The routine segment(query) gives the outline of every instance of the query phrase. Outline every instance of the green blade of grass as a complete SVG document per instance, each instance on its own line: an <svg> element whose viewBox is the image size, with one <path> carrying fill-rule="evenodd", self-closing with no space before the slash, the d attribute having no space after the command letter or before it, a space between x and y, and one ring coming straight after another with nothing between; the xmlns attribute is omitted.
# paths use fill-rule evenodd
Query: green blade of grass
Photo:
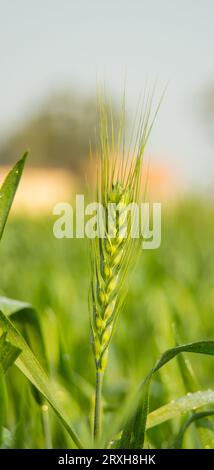
<svg viewBox="0 0 214 470"><path fill-rule="evenodd" d="M4 422L5 416L5 403L6 399L5 392L5 387L4 378L2 373L0 373L0 449L2 445L3 429Z"/></svg>
<svg viewBox="0 0 214 470"><path fill-rule="evenodd" d="M5 315L10 316L17 313L18 312L20 312L24 310L34 310L31 304L17 300L8 298L6 297L0 296L0 309Z"/></svg>
<svg viewBox="0 0 214 470"><path fill-rule="evenodd" d="M82 448L83 446L78 436L72 426L69 419L65 415L63 411L56 401L55 398L55 394L56 390L54 384L50 380L20 333L16 329L5 315L0 311L0 329L6 334L9 341L13 346L21 350L20 356L16 359L15 363L20 370L45 398L48 401L59 418L75 444L78 448Z"/></svg>
<svg viewBox="0 0 214 470"><path fill-rule="evenodd" d="M4 297L0 297L0 311L5 315L10 318L15 325L23 336L26 341L36 356L40 361L43 367L47 367L47 362L44 340L38 314L37 312L31 304L24 302ZM37 403L41 405L44 401L43 398L36 388L31 384L31 389L34 397Z"/></svg>
<svg viewBox="0 0 214 470"><path fill-rule="evenodd" d="M178 435L176 439L174 444L174 448L178 449L182 447L182 441L185 433L191 424L195 422L199 421L214 415L214 410L205 410L207 411L202 411L194 414L186 421L180 430ZM206 448L210 448L207 444Z"/></svg>
<svg viewBox="0 0 214 470"><path fill-rule="evenodd" d="M153 368L149 373L144 381L141 386L140 389L137 402L138 403L137 408L132 417L132 419L129 418L128 422L123 431L120 443L120 447L124 449L124 442L130 442L130 448L139 448L143 447L148 413L149 407L149 392L151 380L154 373L160 369L167 363L179 354L183 352L190 352L200 354L210 355L214 356L214 341L199 341L201 342L191 343L166 350Z"/></svg>
<svg viewBox="0 0 214 470"><path fill-rule="evenodd" d="M28 153L27 151L20 160L16 164L10 172L3 183L2 187L0 189L0 238L1 240L4 230L5 226L12 204L23 170Z"/></svg>
<svg viewBox="0 0 214 470"><path fill-rule="evenodd" d="M150 429L189 411L198 409L203 406L210 405L214 404L214 390L207 390L203 391L198 391L194 393L190 393L170 402L170 403L164 405L148 414L147 420L147 424L146 429ZM192 419L195 415L191 416ZM201 413L205 413L205 411Z"/></svg>
<svg viewBox="0 0 214 470"><path fill-rule="evenodd" d="M16 346L11 344L7 339L7 334L8 333L4 332L3 333L0 337L0 373L1 373L5 374L8 369L15 361L19 355L21 351L20 348L16 347Z"/></svg>
<svg viewBox="0 0 214 470"><path fill-rule="evenodd" d="M0 337L0 448L2 444L2 435L4 422L5 412L5 403L6 399L5 390L4 375L17 358L20 353L20 349L12 345L7 339L7 334L3 333Z"/></svg>
<svg viewBox="0 0 214 470"><path fill-rule="evenodd" d="M189 358L187 358L185 354L180 354L177 358L178 363L181 374L186 392L195 392L201 388L200 384L194 372L191 364ZM214 448L214 424L212 419L208 416L204 416L203 421L202 418L194 420L192 421L195 423L196 431L198 435L198 438L204 448Z"/></svg>
<svg viewBox="0 0 214 470"><path fill-rule="evenodd" d="M12 299L0 296L0 311L5 315L10 318L15 325L19 330L24 337L28 344L36 355L45 367L47 365L44 341L40 324L38 313L32 305L28 303Z"/></svg>

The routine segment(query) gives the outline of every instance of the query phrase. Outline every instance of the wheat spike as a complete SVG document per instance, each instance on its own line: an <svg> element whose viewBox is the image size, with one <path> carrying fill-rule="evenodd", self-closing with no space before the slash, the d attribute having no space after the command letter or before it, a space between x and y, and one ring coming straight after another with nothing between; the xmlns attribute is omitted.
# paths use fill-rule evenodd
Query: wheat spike
<svg viewBox="0 0 214 470"><path fill-rule="evenodd" d="M105 238L92 240L91 269L92 270L90 292L90 319L94 353L97 371L103 373L106 366L109 345L115 323L123 301L124 285L133 261L136 242L131 236L131 223L130 214L126 215L126 209L130 203L137 203L139 199L141 183L143 153L154 121L150 119L152 104L152 95L148 95L144 100L139 116L139 122L136 133L132 132L131 142L127 150L125 143L125 97L123 102L120 123L117 129L117 133L115 137L115 123L111 112L103 97L99 101L99 140L97 162L97 179L96 198L97 202L101 202L105 210L105 218L103 222L105 226ZM112 226L112 222L109 216L109 205L116 204L120 209L116 216L116 225ZM123 222L127 224L127 233L123 233Z"/></svg>
<svg viewBox="0 0 214 470"><path fill-rule="evenodd" d="M101 213L98 225L104 226L104 237L97 237L92 240L91 253L91 281L89 295L89 305L91 332L96 368L96 382L94 420L94 440L98 444L101 436L102 409L101 400L103 376L105 371L111 337L125 298L125 287L128 276L136 259L136 255L139 250L139 240L134 239L132 229L136 224L137 218L128 212L129 204L138 203L140 198L143 154L152 126L160 105L156 109L153 119L151 119L152 102L153 94L145 94L142 105L136 117L131 135L130 144L126 147L125 94L123 101L119 126L115 126L113 113L105 99L101 97L98 102L99 118L99 140L97 148L97 168L96 201L101 204L104 209ZM135 132L135 127L137 118L139 123Z"/></svg>

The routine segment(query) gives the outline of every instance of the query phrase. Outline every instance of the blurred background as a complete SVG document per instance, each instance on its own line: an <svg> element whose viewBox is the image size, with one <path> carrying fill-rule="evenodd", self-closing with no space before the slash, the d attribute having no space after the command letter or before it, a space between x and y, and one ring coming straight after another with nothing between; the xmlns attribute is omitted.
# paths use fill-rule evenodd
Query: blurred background
<svg viewBox="0 0 214 470"><path fill-rule="evenodd" d="M56 201L71 201L76 192L81 192L88 170L89 139L94 143L94 130L97 121L96 108L97 82L105 83L117 117L125 84L127 95L127 128L132 121L136 107L146 85L156 84L157 100L167 84L167 90L146 153L150 161L149 195L152 201L162 201L162 244L159 250L144 253L132 280L126 306L113 342L105 386L105 403L121 403L133 381L140 380L165 348L175 344L175 330L182 342L213 338L214 290L214 159L214 62L212 58L214 1L154 0L80 1L52 0L32 2L25 0L10 2L0 0L0 59L1 63L0 98L0 181L25 148L31 148L31 153L0 250L0 294L31 302L38 310L46 347L48 369L64 390L61 397L78 427L82 426L82 412L86 423L90 420L93 399L94 369L90 346L87 306L88 272L87 240L55 240L52 233L53 222L52 209ZM44 443L37 403L33 399L24 379L13 368L8 375L9 399L5 426L11 431L9 445L19 447L43 447ZM177 364L173 363L156 377L152 390L151 409L184 394L185 390ZM211 359L191 358L201 389L213 386L214 363ZM169 445L172 433L179 429L179 421L175 420L153 431L150 437L153 445L159 447ZM66 448L70 441L51 414L53 445ZM186 439L186 447L199 445L194 431ZM25 396L31 404L31 415L25 405ZM72 401L67 393L73 390ZM112 415L108 409L106 420Z"/></svg>

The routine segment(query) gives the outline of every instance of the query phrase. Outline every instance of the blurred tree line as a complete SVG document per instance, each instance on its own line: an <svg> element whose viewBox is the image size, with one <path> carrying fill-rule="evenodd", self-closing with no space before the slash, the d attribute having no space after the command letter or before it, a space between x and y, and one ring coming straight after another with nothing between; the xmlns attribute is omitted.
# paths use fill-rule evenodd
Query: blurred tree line
<svg viewBox="0 0 214 470"><path fill-rule="evenodd" d="M48 99L44 101L39 110L29 119L22 124L13 135L10 135L0 149L0 161L4 164L10 164L17 158L17 154L21 154L26 148L30 148L31 152L30 165L42 166L65 167L79 173L83 167L89 153L89 143L94 149L96 144L96 135L95 130L98 124L97 109L97 102L96 97L90 97L86 98L75 92L62 92L51 95ZM112 105L114 116L117 115L116 106Z"/></svg>
<svg viewBox="0 0 214 470"><path fill-rule="evenodd" d="M214 143L214 85L210 85L203 94L201 102L201 113L204 124L205 122L207 133Z"/></svg>

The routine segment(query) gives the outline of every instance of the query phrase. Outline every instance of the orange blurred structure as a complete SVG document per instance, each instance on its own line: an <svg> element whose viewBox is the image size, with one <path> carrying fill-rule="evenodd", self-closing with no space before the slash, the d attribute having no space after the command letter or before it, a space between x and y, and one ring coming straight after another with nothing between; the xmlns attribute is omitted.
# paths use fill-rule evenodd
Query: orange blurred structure
<svg viewBox="0 0 214 470"><path fill-rule="evenodd" d="M82 193L83 191L79 180L73 173L65 169L43 168L30 168L25 168L14 202L13 213L25 213L34 215L42 213L48 213L52 212L53 206L59 202L68 202L72 200L76 193ZM162 166L151 165L149 171L146 200L152 202L173 201L179 193L179 185L174 174L169 169ZM89 186L95 184L96 171L94 167L93 171L86 171ZM2 181L11 168L6 167L0 167L0 181ZM145 166L143 181L144 186L148 171Z"/></svg>
<svg viewBox="0 0 214 470"><path fill-rule="evenodd" d="M63 201L69 201L76 193L78 185L77 180L73 174L65 169L41 168L25 168L15 199L13 208L13 212L21 212L34 215L36 214L52 212L53 206L57 203ZM8 167L0 167L0 177L1 183L10 169Z"/></svg>

